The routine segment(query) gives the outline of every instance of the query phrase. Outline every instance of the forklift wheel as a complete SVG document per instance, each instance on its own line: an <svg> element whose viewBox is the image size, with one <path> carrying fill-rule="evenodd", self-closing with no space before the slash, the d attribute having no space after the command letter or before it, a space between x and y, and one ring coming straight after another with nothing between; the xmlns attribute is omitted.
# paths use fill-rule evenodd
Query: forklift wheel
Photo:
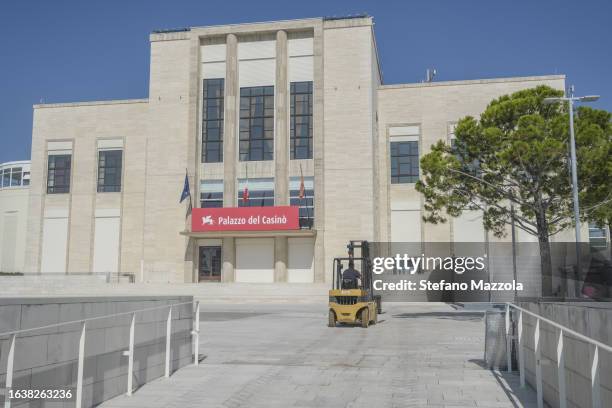
<svg viewBox="0 0 612 408"><path fill-rule="evenodd" d="M331 310L330 309L328 316L328 327L336 327L336 318L335 313Z"/></svg>
<svg viewBox="0 0 612 408"><path fill-rule="evenodd" d="M366 308L362 310L361 315L361 324L362 328L368 328L369 324L369 312L368 308Z"/></svg>

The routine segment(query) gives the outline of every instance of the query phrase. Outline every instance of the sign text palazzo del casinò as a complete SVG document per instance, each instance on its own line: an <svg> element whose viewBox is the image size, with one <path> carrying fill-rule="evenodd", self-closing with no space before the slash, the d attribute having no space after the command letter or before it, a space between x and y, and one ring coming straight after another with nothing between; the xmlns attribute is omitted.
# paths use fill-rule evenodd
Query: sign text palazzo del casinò
<svg viewBox="0 0 612 408"><path fill-rule="evenodd" d="M194 208L192 211L192 232L221 231L252 231L275 230L296 230L300 229L299 222L299 207L295 206L274 206L270 207L244 207L222 208Z"/></svg>

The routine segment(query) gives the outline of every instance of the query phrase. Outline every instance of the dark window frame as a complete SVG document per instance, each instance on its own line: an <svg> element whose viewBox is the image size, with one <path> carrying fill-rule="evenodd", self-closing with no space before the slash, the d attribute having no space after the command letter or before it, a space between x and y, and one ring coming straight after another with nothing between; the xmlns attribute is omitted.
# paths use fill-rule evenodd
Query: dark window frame
<svg viewBox="0 0 612 408"><path fill-rule="evenodd" d="M239 156L239 161L268 161L274 159L274 115L275 103L274 86L261 86L257 87L244 87L240 89Z"/></svg>
<svg viewBox="0 0 612 408"><path fill-rule="evenodd" d="M312 159L313 155L313 81L304 81L302 82L291 82L290 87L290 156L291 160L302 159Z"/></svg>
<svg viewBox="0 0 612 408"><path fill-rule="evenodd" d="M23 171L23 167L13 167L11 168L10 179L10 185L11 187L15 187L22 186Z"/></svg>
<svg viewBox="0 0 612 408"><path fill-rule="evenodd" d="M47 194L59 194L70 193L71 175L71 162L72 154L48 154L47 177ZM57 165L61 163L61 167Z"/></svg>
<svg viewBox="0 0 612 408"><path fill-rule="evenodd" d="M202 120L202 140L201 163L214 163L223 162L224 112L224 78L203 79Z"/></svg>
<svg viewBox="0 0 612 408"><path fill-rule="evenodd" d="M123 151L120 149L115 149L111 150L98 150L98 167L97 190L98 193L112 192L121 192L122 184L122 175ZM118 165L117 162L117 157L112 157L118 155Z"/></svg>
<svg viewBox="0 0 612 408"><path fill-rule="evenodd" d="M419 175L420 171L419 166L419 141L391 141L390 151L391 171L391 184L401 184L416 183L419 179Z"/></svg>
<svg viewBox="0 0 612 408"><path fill-rule="evenodd" d="M290 189L290 206L299 206L299 223L301 229L312 229L314 225L315 210L314 203L315 193L313 184L313 188L305 188L303 200L299 198L299 184L297 189Z"/></svg>

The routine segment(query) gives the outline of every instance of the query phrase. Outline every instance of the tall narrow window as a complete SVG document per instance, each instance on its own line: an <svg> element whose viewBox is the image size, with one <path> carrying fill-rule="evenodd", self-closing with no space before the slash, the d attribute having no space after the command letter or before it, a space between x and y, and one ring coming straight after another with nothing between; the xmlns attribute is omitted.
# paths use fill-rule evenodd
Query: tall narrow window
<svg viewBox="0 0 612 408"><path fill-rule="evenodd" d="M11 174L11 170L10 168L6 168L3 170L0 169L0 177L2 180L1 187L9 187L10 185Z"/></svg>
<svg viewBox="0 0 612 408"><path fill-rule="evenodd" d="M52 154L48 156L47 194L65 193L70 193L71 154Z"/></svg>
<svg viewBox="0 0 612 408"><path fill-rule="evenodd" d="M291 177L289 182L290 192L290 206L299 206L299 220L300 228L305 229L311 229L314 223L314 177L304 177L304 194L303 198L300 198L300 191L301 177Z"/></svg>
<svg viewBox="0 0 612 408"><path fill-rule="evenodd" d="M223 207L223 180L202 180L200 188L200 208L219 208Z"/></svg>
<svg viewBox="0 0 612 408"><path fill-rule="evenodd" d="M400 142L391 142L391 183L415 183L419 177L419 164L418 141L402 141Z"/></svg>
<svg viewBox="0 0 612 408"><path fill-rule="evenodd" d="M291 101L290 105L291 113L290 138L290 154L291 159L311 159L313 154L313 125L312 121L313 103L312 97L313 87L312 81L304 82L292 82L290 86L290 93Z"/></svg>
<svg viewBox="0 0 612 408"><path fill-rule="evenodd" d="M11 182L11 186L21 186L22 178L22 168L20 167L14 167L13 169L12 167Z"/></svg>
<svg viewBox="0 0 612 408"><path fill-rule="evenodd" d="M274 86L265 86L263 87L251 87L241 88L240 93L240 128L239 143L240 161L252 161L273 160L274 140Z"/></svg>
<svg viewBox="0 0 612 408"><path fill-rule="evenodd" d="M98 170L98 177L97 192L121 192L122 156L122 150L104 150L99 151Z"/></svg>
<svg viewBox="0 0 612 408"><path fill-rule="evenodd" d="M203 79L203 108L202 137L202 163L208 163L223 162L223 132L224 110L224 79Z"/></svg>

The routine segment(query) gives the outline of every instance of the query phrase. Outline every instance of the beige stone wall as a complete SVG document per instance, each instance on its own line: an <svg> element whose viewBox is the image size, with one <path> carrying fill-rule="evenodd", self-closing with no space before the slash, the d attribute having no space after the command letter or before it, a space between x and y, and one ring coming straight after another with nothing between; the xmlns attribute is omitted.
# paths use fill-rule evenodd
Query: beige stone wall
<svg viewBox="0 0 612 408"><path fill-rule="evenodd" d="M197 57L193 52L189 32L171 39L151 42L151 62L147 146L144 239L145 280L177 282L189 281L191 276L191 266L184 264L192 261L192 255L187 252L188 239L178 234L186 226L186 202L178 203L182 189L186 170L190 169L190 182L193 192L195 165L194 161L197 137L190 121L195 121L192 110L196 101L193 90L197 90L197 73L193 72L192 59Z"/></svg>
<svg viewBox="0 0 612 408"><path fill-rule="evenodd" d="M0 189L0 271L5 272L24 272L27 225L28 217L29 186L21 186L19 187L9 187ZM16 236L10 236L4 233L8 227L4 223L8 221L9 217L16 217ZM6 253L11 259L2 259ZM8 270L9 264L12 264L12 270ZM11 251L12 255L7 254Z"/></svg>
<svg viewBox="0 0 612 408"><path fill-rule="evenodd" d="M449 133L449 125L468 115L478 117L490 101L502 95L541 85L546 85L559 89L564 89L565 77L561 75L466 81L454 81L380 86L378 93L379 100L378 111L379 148L381 153L379 163L379 182L378 201L381 209L379 216L381 220L379 233L382 240L389 241L391 236L390 209L395 206L417 210L422 208L421 196L414 188L414 184L390 184L389 136L388 131L389 127L401 125L416 124L421 128L419 147L420 156L429 153L432 144L440 140L447 140ZM421 228L423 242L452 242L452 222L436 225L422 223Z"/></svg>
<svg viewBox="0 0 612 408"><path fill-rule="evenodd" d="M40 270L41 243L43 218L46 211L63 210L69 212L67 272L87 272L91 270L93 258L94 215L96 209L120 209L123 202L129 203L121 214L122 223L121 240L123 244L120 256L121 270L128 272L138 272L142 246L142 234L133 234L142 217L144 188L144 160L140 159L145 146L148 105L146 100L132 100L86 103L38 105L34 110L30 198L25 270L29 272L36 272ZM97 161L97 139L124 138L123 187L121 193L96 193ZM47 162L47 145L49 141L70 140L73 147L71 173L71 186L69 194L46 194Z"/></svg>
<svg viewBox="0 0 612 408"><path fill-rule="evenodd" d="M331 264L333 257L346 256L346 246L349 240L374 240L374 201L373 180L374 150L373 113L375 86L373 52L372 19L366 18L348 20L326 21L324 25L324 163L324 220L326 281L332 278Z"/></svg>
<svg viewBox="0 0 612 408"><path fill-rule="evenodd" d="M274 161L248 163L249 177L277 177L277 194L286 196L286 178L300 175L300 163L305 176L315 177L315 281L330 280L332 258L346 255L346 244L350 240L390 241L390 207L395 204L414 209L421 209L421 200L412 185L390 185L388 127L402 124L419 124L421 128L421 154L426 153L434 141L447 138L449 124L466 115L478 115L490 100L500 95L540 84L563 88L565 79L560 76L382 86L371 17L339 20L310 19L265 23L194 28L186 32L152 34L149 99L35 106L34 114L26 269L39 272L43 215L50 208L69 212L67 271L72 272L91 271L96 209L121 209L121 233L120 272L135 273L137 281L190 282L197 276L197 242L178 234L188 227L186 203L178 204L186 169L189 174L194 207L198 205L199 179L225 179L225 205L235 205L236 179L246 176L246 164L237 161L237 143L230 143L228 138L237 138L237 83L229 84L230 79L237 81L236 42L248 35L312 31L314 40L314 156L312 160L288 160L285 145ZM200 46L204 38L214 38L227 41L226 109L224 163L200 164L201 116ZM123 186L121 193L96 193L97 156L95 139L112 137L124 139ZM47 143L53 140L67 140L73 143L72 189L70 194L46 195ZM449 241L452 237L452 224L422 227L422 240L427 241ZM233 238L224 238L224 280L233 280L234 247ZM277 80L286 83L285 36L281 33L277 61ZM277 124L287 133L287 123L277 116ZM288 110L277 102L277 115ZM286 102L286 95L276 95Z"/></svg>

